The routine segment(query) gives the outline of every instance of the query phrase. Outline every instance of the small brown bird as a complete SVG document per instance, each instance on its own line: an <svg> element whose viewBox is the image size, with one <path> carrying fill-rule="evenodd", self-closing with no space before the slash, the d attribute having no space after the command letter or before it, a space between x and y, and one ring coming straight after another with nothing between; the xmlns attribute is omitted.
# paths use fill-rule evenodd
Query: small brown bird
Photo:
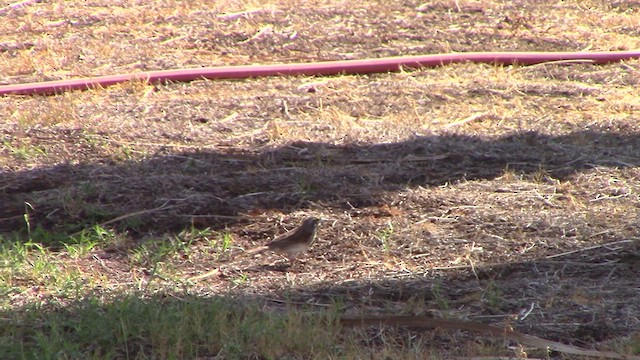
<svg viewBox="0 0 640 360"><path fill-rule="evenodd" d="M318 218L311 217L307 219L298 227L282 235L265 245L246 251L249 254L254 254L263 252L268 250L283 254L291 261L295 258L297 254L308 249L314 243L317 228L320 221Z"/></svg>

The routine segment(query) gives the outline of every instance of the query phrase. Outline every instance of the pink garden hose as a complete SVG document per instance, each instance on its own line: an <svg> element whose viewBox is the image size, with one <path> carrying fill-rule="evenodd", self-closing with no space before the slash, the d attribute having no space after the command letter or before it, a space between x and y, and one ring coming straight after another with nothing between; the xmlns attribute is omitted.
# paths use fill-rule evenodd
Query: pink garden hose
<svg viewBox="0 0 640 360"><path fill-rule="evenodd" d="M343 74L356 74L392 72L407 68L434 67L453 63L466 62L486 63L500 65L508 65L512 64L527 65L558 61L581 62L600 64L640 58L640 51L611 51L607 52L479 52L394 57L359 60L331 61L314 63L228 66L153 71L96 77L0 86L0 95L7 95L11 94L28 95L38 94L51 95L71 90L84 90L105 87L133 80L142 80L151 84L171 82L182 82L200 79L237 79L270 76L294 76L298 75L315 76Z"/></svg>

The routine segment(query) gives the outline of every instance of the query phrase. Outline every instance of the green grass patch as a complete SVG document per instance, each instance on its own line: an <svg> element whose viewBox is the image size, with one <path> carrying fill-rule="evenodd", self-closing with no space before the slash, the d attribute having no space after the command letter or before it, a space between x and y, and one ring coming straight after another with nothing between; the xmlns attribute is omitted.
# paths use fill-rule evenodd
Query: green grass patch
<svg viewBox="0 0 640 360"><path fill-rule="evenodd" d="M92 298L59 308L51 306L33 306L18 310L6 310L0 314L3 320L0 326L0 352L7 358L18 359L71 358L96 359L112 359L117 358L136 359L151 358L174 359L216 356L223 358L281 358L292 354L304 358L323 358L340 353L334 346L339 332L335 314L332 310L320 314L291 311L281 313L262 311L253 305L240 304L225 298L203 298L192 296L185 296L179 299L158 297L144 299L139 294L117 297L105 302Z"/></svg>

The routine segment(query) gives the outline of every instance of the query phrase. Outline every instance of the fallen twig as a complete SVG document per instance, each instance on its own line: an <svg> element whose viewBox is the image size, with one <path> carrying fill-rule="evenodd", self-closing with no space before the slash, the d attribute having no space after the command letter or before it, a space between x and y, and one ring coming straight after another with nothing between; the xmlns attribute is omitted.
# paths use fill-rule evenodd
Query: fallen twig
<svg viewBox="0 0 640 360"><path fill-rule="evenodd" d="M633 240L626 239L628 240L623 240L602 244L592 246L575 250L562 253L548 256L545 258L550 259L565 256L577 253L596 249L618 244L634 242L633 241Z"/></svg>
<svg viewBox="0 0 640 360"><path fill-rule="evenodd" d="M249 38L239 42L242 43L248 43L252 41L260 38L266 35L269 35L273 33L273 26L271 25L267 25L263 27L256 33L256 34Z"/></svg>
<svg viewBox="0 0 640 360"><path fill-rule="evenodd" d="M268 9L261 8L259 9L252 9L236 12L230 13L226 13L218 15L218 19L225 20L235 20L241 17L245 17L249 15L256 14L262 12L270 10Z"/></svg>
<svg viewBox="0 0 640 360"><path fill-rule="evenodd" d="M119 216L115 218L99 224L100 228L105 226L125 219L136 216L153 212L165 210L177 207L177 205L173 205L167 206L168 202L167 200L164 204L158 207L151 209L143 210L130 213Z"/></svg>
<svg viewBox="0 0 640 360"><path fill-rule="evenodd" d="M187 279L187 281L194 281L203 279L214 276L220 274L220 270L217 268L216 268L204 273Z"/></svg>
<svg viewBox="0 0 640 360"><path fill-rule="evenodd" d="M344 326L373 326L377 325L398 326L406 326L426 328L434 328L469 331L488 335L494 337L503 337L518 341L526 345L555 351L567 354L614 359L621 359L640 360L640 356L632 355L625 355L610 351L604 351L590 350L576 347L518 332L509 328L503 328L492 325L468 321L448 319L444 319L432 318L424 316L383 316L343 317L339 321Z"/></svg>
<svg viewBox="0 0 640 360"><path fill-rule="evenodd" d="M464 119L459 120L448 124L443 127L445 128L451 128L456 126L460 126L473 121L480 119L488 114L487 112L484 112L480 113L476 113Z"/></svg>

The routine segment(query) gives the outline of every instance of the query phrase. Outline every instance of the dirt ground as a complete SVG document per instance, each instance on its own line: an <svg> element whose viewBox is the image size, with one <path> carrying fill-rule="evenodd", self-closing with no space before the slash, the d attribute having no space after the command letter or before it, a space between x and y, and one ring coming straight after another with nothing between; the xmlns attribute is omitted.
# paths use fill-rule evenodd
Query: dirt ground
<svg viewBox="0 0 640 360"><path fill-rule="evenodd" d="M426 314L495 323L508 322L519 331L588 348L614 348L620 340L640 337L639 273L640 269L640 61L611 64L550 64L527 67L466 64L396 73L318 78L268 78L233 81L199 81L153 86L133 84L46 97L0 97L0 232L24 231L26 211L31 224L63 237L102 223L124 238L72 264L106 276L115 289L149 270L130 259L140 244L174 241L178 233L207 229L232 235L233 250L220 256L212 235L193 235L185 251L164 260L175 276L186 278L217 267L221 273L189 288L204 295L231 293L257 295L276 308L284 301L318 306L340 300L348 313ZM640 48L640 5L636 2L582 1L403 1L341 2L284 0L268 2L156 2L141 4L93 1L82 7L62 2L40 3L9 13L0 30L0 83L14 83L149 70L232 64L304 62L464 51L601 51ZM290 266L273 253L250 257L241 252L298 225L308 215L324 218L314 248ZM456 334L438 340L453 348ZM528 312L522 321L513 317Z"/></svg>

